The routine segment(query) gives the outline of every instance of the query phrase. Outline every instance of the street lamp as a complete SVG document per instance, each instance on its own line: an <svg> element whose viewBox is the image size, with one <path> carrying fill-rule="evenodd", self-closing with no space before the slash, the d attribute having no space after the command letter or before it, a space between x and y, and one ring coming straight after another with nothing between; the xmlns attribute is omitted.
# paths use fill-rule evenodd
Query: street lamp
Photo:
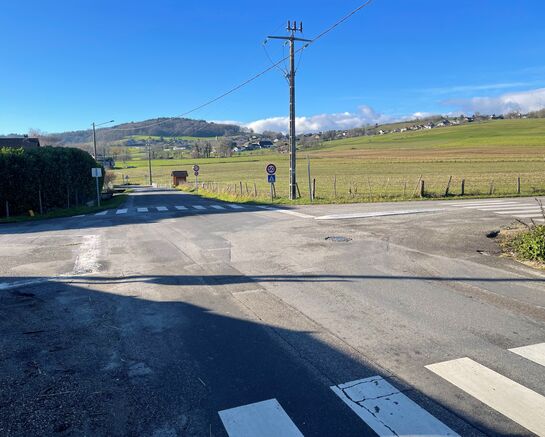
<svg viewBox="0 0 545 437"><path fill-rule="evenodd" d="M92 123L93 133L94 154L94 158L96 161L97 157L97 153L96 136L96 129L94 129L98 126L101 126L107 124L115 122L113 121L115 120L112 120L98 124L95 124L95 122Z"/></svg>

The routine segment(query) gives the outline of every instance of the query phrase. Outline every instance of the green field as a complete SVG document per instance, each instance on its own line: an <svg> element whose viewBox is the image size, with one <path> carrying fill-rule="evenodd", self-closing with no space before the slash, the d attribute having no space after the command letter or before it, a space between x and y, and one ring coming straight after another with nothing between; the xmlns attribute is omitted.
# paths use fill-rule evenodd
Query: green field
<svg viewBox="0 0 545 437"><path fill-rule="evenodd" d="M298 181L303 199L308 198L307 155L311 165L311 178L316 179L316 201L331 202L346 202L408 199L413 197L420 177L425 181L426 192L429 197L443 196L448 180L452 176L450 192L455 195L460 192L461 180L465 179L465 191L467 195L479 196L516 194L518 176L521 181L521 195L531 195L545 192L545 119L519 119L515 120L497 120L421 131L353 138L327 142L311 150L300 150L298 156ZM244 196L253 197L255 184L260 198L265 199L269 196L269 186L266 179L265 164L273 161L278 167L276 189L280 201L285 201L288 194L288 181L289 163L287 154L257 152L229 158L169 160L152 160L154 181L168 186L171 170L188 170L192 176L191 166L197 162L201 168L199 180L207 185L211 191L235 194L240 195L240 182L242 182ZM135 168L117 169L116 173L130 176L130 182L143 183L147 181L147 161L136 159L126 164Z"/></svg>

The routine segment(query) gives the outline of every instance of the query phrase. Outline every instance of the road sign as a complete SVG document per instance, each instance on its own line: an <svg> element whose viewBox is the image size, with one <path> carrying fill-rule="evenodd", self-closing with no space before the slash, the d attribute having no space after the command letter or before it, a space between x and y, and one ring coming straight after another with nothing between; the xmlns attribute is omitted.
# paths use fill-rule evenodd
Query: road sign
<svg viewBox="0 0 545 437"><path fill-rule="evenodd" d="M99 178L102 176L102 169L100 168L92 168L92 177Z"/></svg>
<svg viewBox="0 0 545 437"><path fill-rule="evenodd" d="M266 172L270 175L274 175L276 172L276 166L274 164L270 163L271 164L268 164L266 168Z"/></svg>
<svg viewBox="0 0 545 437"><path fill-rule="evenodd" d="M196 165L196 163L193 167L194 172L198 172L200 169L199 165Z"/></svg>
<svg viewBox="0 0 545 437"><path fill-rule="evenodd" d="M194 175L197 176L199 175L199 171L194 171Z"/></svg>
<svg viewBox="0 0 545 437"><path fill-rule="evenodd" d="M276 182L276 176L273 174L269 174L268 177L268 182L271 183L271 184Z"/></svg>

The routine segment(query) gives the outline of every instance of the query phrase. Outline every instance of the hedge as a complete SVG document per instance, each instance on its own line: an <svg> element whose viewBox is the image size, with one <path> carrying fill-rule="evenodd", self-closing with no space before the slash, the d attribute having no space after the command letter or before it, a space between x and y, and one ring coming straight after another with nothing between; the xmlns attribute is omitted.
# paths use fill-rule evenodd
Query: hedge
<svg viewBox="0 0 545 437"><path fill-rule="evenodd" d="M32 209L36 213L83 204L96 198L96 183L91 174L91 168L100 166L91 155L81 149L58 147L44 147L33 149L0 148L0 211L4 217L6 213L6 201L8 202L10 215L25 213ZM102 187L103 177L99 181L99 186Z"/></svg>

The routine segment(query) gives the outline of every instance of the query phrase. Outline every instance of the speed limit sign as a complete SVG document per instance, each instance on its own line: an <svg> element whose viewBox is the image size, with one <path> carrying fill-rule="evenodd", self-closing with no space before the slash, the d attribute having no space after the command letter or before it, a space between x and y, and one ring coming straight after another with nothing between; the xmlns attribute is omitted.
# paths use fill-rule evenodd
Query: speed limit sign
<svg viewBox="0 0 545 437"><path fill-rule="evenodd" d="M270 175L272 175L276 173L276 166L273 164L271 163L266 166L266 172Z"/></svg>
<svg viewBox="0 0 545 437"><path fill-rule="evenodd" d="M196 163L193 167L194 172L198 172L200 169L199 165L196 165Z"/></svg>

